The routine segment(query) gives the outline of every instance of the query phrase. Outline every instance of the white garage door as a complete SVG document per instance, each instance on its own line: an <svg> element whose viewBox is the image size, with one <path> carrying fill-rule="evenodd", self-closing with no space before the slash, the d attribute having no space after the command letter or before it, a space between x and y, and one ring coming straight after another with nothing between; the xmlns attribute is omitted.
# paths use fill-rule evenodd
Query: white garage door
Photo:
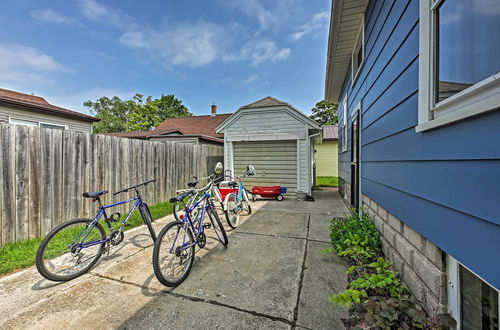
<svg viewBox="0 0 500 330"><path fill-rule="evenodd" d="M249 190L253 186L266 186L279 185L288 187L288 193L295 193L297 189L297 143L294 139L293 141L278 141L234 142L234 168L236 176L245 172L247 164L253 164L256 170L256 175L252 177L247 177L244 181Z"/></svg>

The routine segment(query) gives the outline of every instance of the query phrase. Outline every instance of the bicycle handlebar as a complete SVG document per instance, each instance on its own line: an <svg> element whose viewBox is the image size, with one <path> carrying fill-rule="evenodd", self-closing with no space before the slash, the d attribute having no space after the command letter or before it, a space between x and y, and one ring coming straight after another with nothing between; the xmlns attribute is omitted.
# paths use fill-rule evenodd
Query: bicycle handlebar
<svg viewBox="0 0 500 330"><path fill-rule="evenodd" d="M148 184L156 181L156 179L153 179L148 181L132 186L131 186L127 188L121 190L114 193L112 194L114 195L121 194L119 193L127 192L132 189L136 189L141 186L146 186Z"/></svg>

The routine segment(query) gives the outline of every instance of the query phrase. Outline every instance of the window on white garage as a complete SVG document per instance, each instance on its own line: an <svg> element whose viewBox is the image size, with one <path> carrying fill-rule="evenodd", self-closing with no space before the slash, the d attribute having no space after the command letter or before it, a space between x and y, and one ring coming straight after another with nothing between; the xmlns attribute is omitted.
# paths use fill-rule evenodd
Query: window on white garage
<svg viewBox="0 0 500 330"><path fill-rule="evenodd" d="M419 124L416 131L423 131L454 122L472 116L500 108L500 44L499 40L500 22L500 0L420 0L419 105Z"/></svg>
<svg viewBox="0 0 500 330"><path fill-rule="evenodd" d="M59 125L46 123L40 123L40 127L43 128L57 129L64 130L66 129L66 126Z"/></svg>
<svg viewBox="0 0 500 330"><path fill-rule="evenodd" d="M17 119L10 118L9 122L10 124L19 125L31 126L38 127L38 122L34 121L25 120Z"/></svg>

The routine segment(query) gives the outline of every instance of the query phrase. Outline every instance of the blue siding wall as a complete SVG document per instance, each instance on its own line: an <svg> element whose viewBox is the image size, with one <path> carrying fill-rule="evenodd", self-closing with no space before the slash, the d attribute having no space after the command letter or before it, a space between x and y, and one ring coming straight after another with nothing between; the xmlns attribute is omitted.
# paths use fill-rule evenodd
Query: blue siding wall
<svg viewBox="0 0 500 330"><path fill-rule="evenodd" d="M497 288L500 288L500 111L493 111L488 114L422 133L414 132L418 119L418 98L419 0L371 0L365 15L365 61L358 77L353 86L349 74L346 78L341 99L347 94L350 115L359 101L362 105L361 128L361 179L362 192L426 237ZM348 128L348 150L343 153L339 150L339 176L350 183L350 148L351 132Z"/></svg>

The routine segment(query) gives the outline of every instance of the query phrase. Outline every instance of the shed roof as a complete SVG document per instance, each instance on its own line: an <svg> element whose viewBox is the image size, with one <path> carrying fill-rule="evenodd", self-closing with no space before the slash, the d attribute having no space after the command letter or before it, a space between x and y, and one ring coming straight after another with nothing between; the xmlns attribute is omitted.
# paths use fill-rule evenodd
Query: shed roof
<svg viewBox="0 0 500 330"><path fill-rule="evenodd" d="M40 112L84 121L89 122L95 122L101 120L95 117L78 112L53 105L47 102L44 98L37 96L0 88L0 104Z"/></svg>
<svg viewBox="0 0 500 330"><path fill-rule="evenodd" d="M323 135L323 140L338 140L338 125L324 125L323 127L322 125Z"/></svg>

